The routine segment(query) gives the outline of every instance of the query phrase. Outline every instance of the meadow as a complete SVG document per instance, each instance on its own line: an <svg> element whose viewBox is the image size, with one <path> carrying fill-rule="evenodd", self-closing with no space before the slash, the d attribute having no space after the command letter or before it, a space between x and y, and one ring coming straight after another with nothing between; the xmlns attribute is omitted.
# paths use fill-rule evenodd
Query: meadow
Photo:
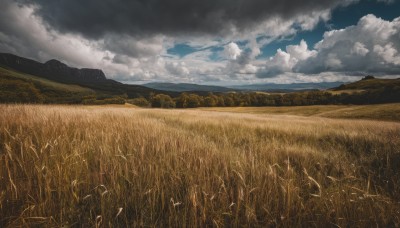
<svg viewBox="0 0 400 228"><path fill-rule="evenodd" d="M0 105L0 227L36 226L57 227L163 227L167 226L178 227L300 227L365 227L370 226L395 227L400 225L400 123L396 122L399 113L394 110L394 119L375 120L377 113L367 119L338 119L322 117L315 114L294 115L285 111L268 112L220 110L173 110L132 108L128 106L112 106ZM363 107L362 112L364 117L368 114ZM317 107L301 107L305 110Z"/></svg>
<svg viewBox="0 0 400 228"><path fill-rule="evenodd" d="M322 117L346 119L367 119L374 120L393 121L400 122L400 103L390 103L388 104L358 105L324 105L302 106L273 107L235 107L201 108L198 110L211 111L224 112L241 113L264 114L268 115L272 114L314 117Z"/></svg>

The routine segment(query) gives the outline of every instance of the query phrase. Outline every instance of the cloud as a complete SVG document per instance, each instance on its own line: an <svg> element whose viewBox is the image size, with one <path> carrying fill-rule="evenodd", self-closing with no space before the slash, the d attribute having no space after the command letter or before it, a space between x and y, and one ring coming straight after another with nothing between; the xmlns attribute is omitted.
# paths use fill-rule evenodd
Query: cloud
<svg viewBox="0 0 400 228"><path fill-rule="evenodd" d="M351 50L351 54L353 54L361 56L366 56L369 52L369 51L365 46L363 43L359 42L355 42L353 48Z"/></svg>
<svg viewBox="0 0 400 228"><path fill-rule="evenodd" d="M14 2L5 0L0 0L0 4L3 6L0 16L0 52L7 52L44 62L50 59L58 59L74 67L86 67L102 69L106 74L108 78L124 81L135 81L150 80L163 78L165 81L176 79L166 67L165 60L162 56L171 44L170 40L161 35L146 39L140 39L135 37L106 35L103 39L95 41L75 34L64 34L47 28L44 24L41 18L34 14L35 9L31 7L23 5L19 5ZM180 71L185 73L185 68Z"/></svg>
<svg viewBox="0 0 400 228"><path fill-rule="evenodd" d="M305 73L318 73L327 71L344 72L363 72L373 74L400 74L400 57L399 53L400 47L400 18L397 18L392 21L387 21L370 14L361 18L357 25L352 26L339 30L333 30L325 33L323 39L316 44L316 50L318 54L300 63L295 67L294 71Z"/></svg>
<svg viewBox="0 0 400 228"><path fill-rule="evenodd" d="M395 75L400 74L400 17L388 22L371 14L362 17L356 25L342 29L325 32L323 39L315 45L315 50L309 50L306 42L302 40L299 45L290 45L286 47L286 52L279 49L275 55L268 60L261 66L256 74L257 77L262 78L275 77L281 74L293 72L307 74L319 74L325 72L338 72L348 75L373 74L380 75Z"/></svg>
<svg viewBox="0 0 400 228"><path fill-rule="evenodd" d="M116 34L127 34L133 36L161 34L175 35L183 33L202 34L230 34L235 31L242 32L274 17L290 20L301 15L303 19L298 22L305 28L311 28L310 19L318 18L320 10L324 12L340 5L347 4L353 0L288 0L276 1L254 0L250 1L246 0L229 1L223 0L205 0L201 1L193 0L155 0L151 1L129 0L80 1L76 0L19 0L20 3L36 5L36 13L53 28L64 33L69 32L82 34L86 37L98 39L109 33Z"/></svg>
<svg viewBox="0 0 400 228"><path fill-rule="evenodd" d="M40 18L33 15L35 9L27 7L21 7L12 2L4 0L0 0L0 4L2 8L0 15L0 51L14 53L26 57L42 61L46 61L52 58L56 58L61 59L69 64L81 67L85 66L90 67L96 66L104 56L104 52L95 50L95 43L77 36L69 34L62 35L56 32L47 30L43 25Z"/></svg>
<svg viewBox="0 0 400 228"><path fill-rule="evenodd" d="M374 46L373 51L380 57L384 60L383 64L392 64L396 66L399 66L400 64L400 55L398 54L398 50L394 47L393 43L389 43L384 46L376 45Z"/></svg>
<svg viewBox="0 0 400 228"><path fill-rule="evenodd" d="M280 74L287 72L292 72L294 67L300 62L308 59L309 58L313 57L318 53L314 50L309 50L306 41L302 40L299 45L288 45L285 51L278 49L276 54L267 61L264 66L259 69L256 74L257 77L262 78L274 77Z"/></svg>
<svg viewBox="0 0 400 228"><path fill-rule="evenodd" d="M180 36L165 35L160 33L149 35L145 33L131 34L127 31L122 30L120 35L100 22L84 28L89 30L96 26L104 29L103 35L95 38L84 31L63 29L59 27L53 27L46 17L40 13L44 6L40 4L18 4L14 1L8 0L0 0L2 11L0 15L0 51L12 53L37 60L43 62L53 58L58 59L74 67L84 67L99 68L105 71L107 77L126 82L159 80L170 81L191 81L196 82L230 80L235 77L240 78L250 78L259 68L252 62L261 52L260 48L278 36L292 34L296 32L292 27L294 23L306 22L308 20L299 19L299 21L287 20L281 16L277 15L261 22L257 25L259 30L246 27L247 32L240 35L235 26L231 27L229 20L225 20L227 27L233 28L231 35L227 35L225 39L216 39L216 34L209 34L201 29L193 32L190 28L186 33L183 29ZM182 59L167 54L166 50L176 43L185 41L199 50ZM211 61L209 57L214 54L209 47L219 47L225 43L226 58L230 61ZM67 13L75 3L69 2L61 2L57 7L61 14ZM227 40L237 40L250 38L243 50L234 42L227 42ZM257 41L256 38L263 30L268 31L269 38ZM83 5L92 3L84 2L78 10L82 10ZM77 17L72 17L68 20L74 21ZM192 35L201 33L200 37ZM79 23L86 24L86 20Z"/></svg>
<svg viewBox="0 0 400 228"><path fill-rule="evenodd" d="M232 42L231 42L225 46L223 52L223 56L228 59L233 60L235 60L241 55L242 51L236 43Z"/></svg>
<svg viewBox="0 0 400 228"><path fill-rule="evenodd" d="M358 0L324 0L320 1L306 0L284 0L280 1L248 0L229 1L223 0L207 0L203 1L187 0L154 0L150 1L130 0L79 1L75 0L0 0L0 51L12 53L44 62L54 57L74 67L89 67L103 69L109 78L131 83L142 81L173 81L202 83L207 82L235 82L277 80L313 80L313 78L339 78L339 74L349 77L366 73L382 75L395 75L400 73L400 19L386 21L371 15L361 18L357 25L338 30L333 30L325 33L323 39L313 48L308 46L305 41L279 49L275 55L268 59L260 59L263 47L278 38L295 36L299 31L312 30L320 22L329 20L333 8L349 4ZM194 50L183 56L166 52L177 44L187 44Z"/></svg>
<svg viewBox="0 0 400 228"><path fill-rule="evenodd" d="M186 66L184 62L171 62L166 64L166 68L168 71L170 73L174 75L183 76L189 75L190 72Z"/></svg>
<svg viewBox="0 0 400 228"><path fill-rule="evenodd" d="M150 38L142 39L138 39L134 37L123 35L118 36L114 35L108 35L104 37L103 46L104 49L118 54L121 54L135 58L140 58L154 56L162 54L166 47L171 45L167 45L163 36L155 36Z"/></svg>

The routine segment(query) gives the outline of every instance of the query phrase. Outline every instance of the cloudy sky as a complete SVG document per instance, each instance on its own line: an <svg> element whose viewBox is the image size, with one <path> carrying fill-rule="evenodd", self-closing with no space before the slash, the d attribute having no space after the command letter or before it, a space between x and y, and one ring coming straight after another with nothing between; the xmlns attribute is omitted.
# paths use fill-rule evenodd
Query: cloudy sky
<svg viewBox="0 0 400 228"><path fill-rule="evenodd" d="M138 84L155 81L166 82L182 82L223 85L263 83L325 82L338 81L354 81L367 74L371 74L381 77L400 77L400 0L215 0L56 0L0 0L0 52L11 53L43 62L55 58L75 67L101 68L108 77L126 83Z"/></svg>

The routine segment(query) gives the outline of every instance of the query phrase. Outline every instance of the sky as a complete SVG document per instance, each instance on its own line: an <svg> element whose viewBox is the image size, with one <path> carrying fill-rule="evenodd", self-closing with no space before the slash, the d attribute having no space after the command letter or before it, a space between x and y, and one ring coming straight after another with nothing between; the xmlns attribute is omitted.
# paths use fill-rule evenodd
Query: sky
<svg viewBox="0 0 400 228"><path fill-rule="evenodd" d="M73 67L81 68L85 67L102 69L109 78L129 84L139 84L154 82L192 83L214 85L230 85L272 83L331 82L337 81L346 82L358 80L365 75L387 78L400 78L400 0L204 0L85 0L0 0L0 52L6 52L43 62L53 59L57 59Z"/></svg>

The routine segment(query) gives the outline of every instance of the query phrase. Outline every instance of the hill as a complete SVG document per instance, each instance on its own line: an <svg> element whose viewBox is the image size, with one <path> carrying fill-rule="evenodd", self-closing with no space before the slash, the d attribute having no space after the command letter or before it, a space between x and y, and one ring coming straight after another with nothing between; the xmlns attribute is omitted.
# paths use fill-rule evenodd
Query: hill
<svg viewBox="0 0 400 228"><path fill-rule="evenodd" d="M344 91L342 90L349 91L353 90L358 91L368 91L379 90L387 88L400 87L400 78L396 79L378 79L371 76L369 77L371 78L365 77L364 79L354 82L346 84L343 84L338 87L331 89L334 91Z"/></svg>
<svg viewBox="0 0 400 228"><path fill-rule="evenodd" d="M17 72L13 70L0 67L0 102L3 103L72 103L80 103L85 96L95 96L96 92L92 89L78 85L61 83L23 73Z"/></svg>

